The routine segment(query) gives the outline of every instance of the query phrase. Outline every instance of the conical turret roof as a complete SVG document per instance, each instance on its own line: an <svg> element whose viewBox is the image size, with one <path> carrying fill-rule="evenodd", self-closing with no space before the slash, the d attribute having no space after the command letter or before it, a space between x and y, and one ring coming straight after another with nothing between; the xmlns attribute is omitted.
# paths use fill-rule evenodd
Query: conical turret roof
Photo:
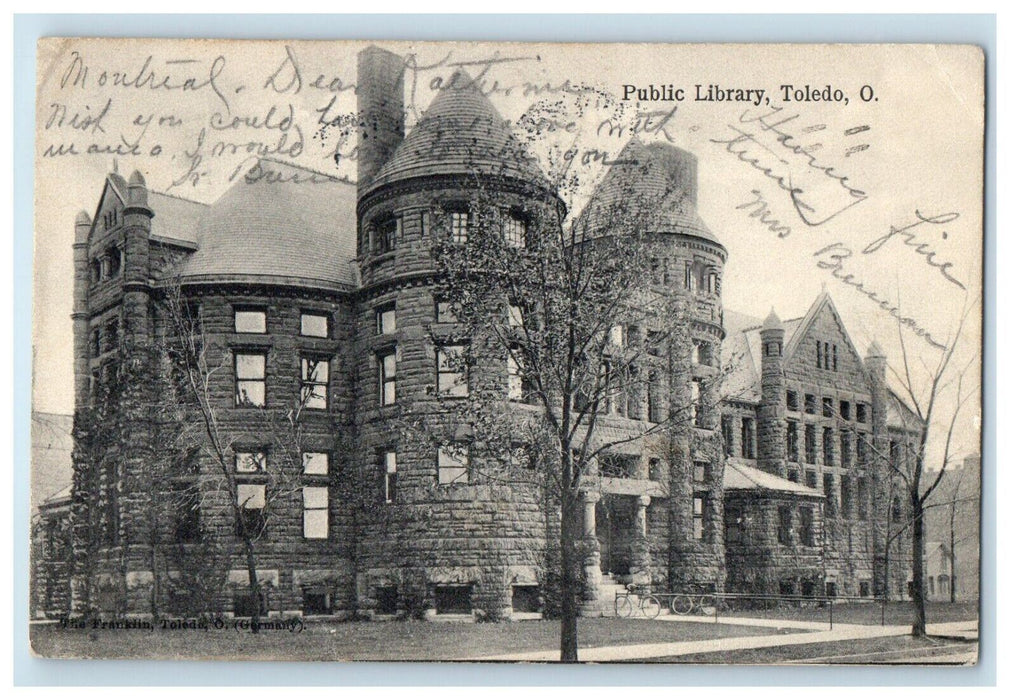
<svg viewBox="0 0 1017 700"><path fill-rule="evenodd" d="M431 175L476 174L503 176L547 186L546 178L524 145L513 135L511 127L465 71L459 70L444 86L404 140L367 186L369 190L400 180Z"/></svg>
<svg viewBox="0 0 1017 700"><path fill-rule="evenodd" d="M644 143L637 137L633 137L615 159L613 164L596 187L588 205L579 218L580 224L596 235L609 232L628 218L638 221L640 227L645 230L663 233L682 233L698 237L719 244L718 240L698 215L697 209L698 171L697 159L693 154L668 144L658 143Z"/></svg>

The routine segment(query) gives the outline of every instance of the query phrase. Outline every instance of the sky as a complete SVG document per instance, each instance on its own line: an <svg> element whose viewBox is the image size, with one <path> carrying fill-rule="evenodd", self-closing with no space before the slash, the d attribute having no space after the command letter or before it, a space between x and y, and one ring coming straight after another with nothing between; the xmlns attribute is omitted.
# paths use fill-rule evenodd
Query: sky
<svg viewBox="0 0 1017 700"><path fill-rule="evenodd" d="M578 184L566 203L577 214L609 162L633 135L693 152L699 165L698 213L729 252L723 290L725 308L763 318L772 308L784 319L802 316L824 288L831 294L861 356L876 339L893 367L902 367L898 320L884 309L898 306L913 367L935 361L935 347L955 329L964 308L971 308L957 358L975 360L966 377L975 387L980 376L984 74L981 52L966 46L546 44L380 43L407 58L406 103L409 129L458 66L466 69L551 175L572 174ZM36 410L64 413L73 411L71 340L72 245L76 213L94 214L107 172L142 172L150 188L207 203L215 201L262 147L275 157L327 174L354 179L356 53L367 44L352 42L257 42L47 39L40 42L38 60L33 403ZM979 450L979 394L962 413L955 454Z"/></svg>

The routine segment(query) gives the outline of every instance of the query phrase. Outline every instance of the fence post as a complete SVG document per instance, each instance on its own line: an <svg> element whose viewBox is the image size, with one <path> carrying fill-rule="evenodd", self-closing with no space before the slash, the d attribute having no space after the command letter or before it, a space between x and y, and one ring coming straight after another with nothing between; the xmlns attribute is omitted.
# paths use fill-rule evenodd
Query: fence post
<svg viewBox="0 0 1017 700"><path fill-rule="evenodd" d="M834 605L834 599L830 597L829 602L829 625L831 630L833 629L834 619L834 613L833 609Z"/></svg>

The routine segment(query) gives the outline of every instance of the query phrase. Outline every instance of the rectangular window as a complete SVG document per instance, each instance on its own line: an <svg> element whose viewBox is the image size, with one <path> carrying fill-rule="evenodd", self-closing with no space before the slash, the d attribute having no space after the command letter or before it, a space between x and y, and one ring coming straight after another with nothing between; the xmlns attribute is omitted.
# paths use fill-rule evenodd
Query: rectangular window
<svg viewBox="0 0 1017 700"><path fill-rule="evenodd" d="M708 481L709 471L709 462L696 461L694 464L694 473L693 478L696 483L704 483Z"/></svg>
<svg viewBox="0 0 1017 700"><path fill-rule="evenodd" d="M849 468L851 465L851 449L852 437L850 432L846 430L842 430L840 434L840 463L842 468Z"/></svg>
<svg viewBox="0 0 1017 700"><path fill-rule="evenodd" d="M383 493L385 503L394 503L396 498L397 478L397 466L396 451L388 450L381 453L381 461L384 472Z"/></svg>
<svg viewBox="0 0 1017 700"><path fill-rule="evenodd" d="M838 366L838 358L837 345L833 343L832 348L832 370L837 372Z"/></svg>
<svg viewBox="0 0 1017 700"><path fill-rule="evenodd" d="M787 475L787 479L792 482L797 483L799 482L799 473L797 469L789 469Z"/></svg>
<svg viewBox="0 0 1017 700"><path fill-rule="evenodd" d="M836 514L836 495L834 491L834 476L831 474L823 474L823 485L825 497L825 507L824 512L827 517L834 517Z"/></svg>
<svg viewBox="0 0 1017 700"><path fill-rule="evenodd" d="M663 394L659 374L655 371L651 370L648 375L647 387L648 411L648 421L655 423L659 423L665 420L666 417L663 402Z"/></svg>
<svg viewBox="0 0 1017 700"><path fill-rule="evenodd" d="M374 236L374 254L382 254L390 252L394 250L400 231L399 232L401 221L400 217L390 216L379 220L375 225Z"/></svg>
<svg viewBox="0 0 1017 700"><path fill-rule="evenodd" d="M396 329L396 308L394 303L379 307L375 310L376 322L376 334L387 334L394 333Z"/></svg>
<svg viewBox="0 0 1017 700"><path fill-rule="evenodd" d="M91 333L90 346L90 350L92 357L96 357L101 354L102 350L101 339L101 332L99 328L94 328Z"/></svg>
<svg viewBox="0 0 1017 700"><path fill-rule="evenodd" d="M266 503L265 494L265 484L237 484L237 497L238 503L244 510L260 510L264 508Z"/></svg>
<svg viewBox="0 0 1017 700"><path fill-rule="evenodd" d="M527 222L521 214L509 212L504 218L502 224L504 237L506 244L510 247L521 248L525 247L526 242Z"/></svg>
<svg viewBox="0 0 1017 700"><path fill-rule="evenodd" d="M514 401L520 401L524 399L523 383L523 379L519 365L515 355L520 350L511 350L507 358L508 378L508 399Z"/></svg>
<svg viewBox="0 0 1017 700"><path fill-rule="evenodd" d="M329 316L325 314L306 312L301 312L300 325L300 336L310 337L329 338Z"/></svg>
<svg viewBox="0 0 1017 700"><path fill-rule="evenodd" d="M302 460L303 474L308 475L328 475L330 468L330 454L323 452L302 452Z"/></svg>
<svg viewBox="0 0 1017 700"><path fill-rule="evenodd" d="M791 391L786 391L786 403L788 411L795 411L799 410L798 403L798 396L797 392Z"/></svg>
<svg viewBox="0 0 1017 700"><path fill-rule="evenodd" d="M466 243L468 239L469 229L469 214L467 209L464 205L461 209L457 209L449 212L449 218L450 234L453 242L459 244Z"/></svg>
<svg viewBox="0 0 1017 700"><path fill-rule="evenodd" d="M646 334L646 352L651 356L660 356L663 350L664 336L663 332L655 330L648 330Z"/></svg>
<svg viewBox="0 0 1017 700"><path fill-rule="evenodd" d="M840 412L840 417L845 420L851 420L851 406L850 402L841 400L839 404Z"/></svg>
<svg viewBox="0 0 1017 700"><path fill-rule="evenodd" d="M707 428L707 413L705 403L705 397L702 388L702 384L700 380L693 380L691 387L692 391L691 400L691 404L695 427L700 428Z"/></svg>
<svg viewBox="0 0 1017 700"><path fill-rule="evenodd" d="M375 610L376 614L387 615L395 615L398 611L398 604L399 600L397 587L393 585L376 586L374 596L377 603Z"/></svg>
<svg viewBox="0 0 1017 700"><path fill-rule="evenodd" d="M469 446L462 444L453 444L439 447L437 457L438 484L469 483Z"/></svg>
<svg viewBox="0 0 1017 700"><path fill-rule="evenodd" d="M812 464L816 464L816 426L811 423L805 425L805 462Z"/></svg>
<svg viewBox="0 0 1017 700"><path fill-rule="evenodd" d="M302 601L302 613L307 616L318 615L331 615L333 612L333 597L331 592L326 589L305 587L303 590Z"/></svg>
<svg viewBox="0 0 1017 700"><path fill-rule="evenodd" d="M858 403L856 406L856 418L857 422L862 423L867 422L867 408L866 404L862 403Z"/></svg>
<svg viewBox="0 0 1017 700"><path fill-rule="evenodd" d="M733 448L733 420L731 416L722 416L721 423L722 438L723 440L725 456L732 456L734 451Z"/></svg>
<svg viewBox="0 0 1017 700"><path fill-rule="evenodd" d="M807 546L815 546L815 533L814 516L812 507L804 506L799 508L799 540L802 545Z"/></svg>
<svg viewBox="0 0 1017 700"><path fill-rule="evenodd" d="M741 430L742 444L741 453L742 457L751 459L755 458L754 432L754 419L747 417L743 417Z"/></svg>
<svg viewBox="0 0 1017 700"><path fill-rule="evenodd" d="M823 368L823 363L822 342L818 340L816 342L816 368L821 369Z"/></svg>
<svg viewBox="0 0 1017 700"><path fill-rule="evenodd" d="M119 320L116 318L111 318L105 325L103 334L104 348L105 351L112 351L117 348L119 332Z"/></svg>
<svg viewBox="0 0 1017 700"><path fill-rule="evenodd" d="M523 311L522 306L516 304L510 303L508 309L509 327L523 327L524 323Z"/></svg>
<svg viewBox="0 0 1017 700"><path fill-rule="evenodd" d="M305 539L328 539L328 487L314 487L303 487L303 535Z"/></svg>
<svg viewBox="0 0 1017 700"><path fill-rule="evenodd" d="M822 413L823 417L831 418L834 416L833 409L833 399L830 397L823 397L822 402Z"/></svg>
<svg viewBox="0 0 1017 700"><path fill-rule="evenodd" d="M854 510L849 478L842 476L840 487L840 497L841 517L845 519L850 519Z"/></svg>
<svg viewBox="0 0 1017 700"><path fill-rule="evenodd" d="M703 540L705 535L704 521L705 515L705 510L706 494L702 493L696 493L693 499L693 540Z"/></svg>
<svg viewBox="0 0 1017 700"><path fill-rule="evenodd" d="M465 346L461 345L448 345L436 347L436 354L437 392L439 396L448 397L463 397L468 396L468 374L464 356Z"/></svg>
<svg viewBox="0 0 1017 700"><path fill-rule="evenodd" d="M172 509L174 517L174 541L179 544L200 542L202 532L201 528L200 487L197 483L172 483Z"/></svg>
<svg viewBox="0 0 1017 700"><path fill-rule="evenodd" d="M261 451L255 452L236 452L234 458L235 470L239 473L257 473L264 472L266 468L266 457L265 452Z"/></svg>
<svg viewBox="0 0 1017 700"><path fill-rule="evenodd" d="M868 518L868 506L869 492L867 480L863 477L857 477L856 488L857 501L856 505L857 513L858 520L864 520Z"/></svg>
<svg viewBox="0 0 1017 700"><path fill-rule="evenodd" d="M834 462L834 446L833 429L829 427L824 427L822 435L823 463L827 466L833 466Z"/></svg>
<svg viewBox="0 0 1017 700"><path fill-rule="evenodd" d="M808 414L815 414L817 410L816 396L812 394L805 394L805 412Z"/></svg>
<svg viewBox="0 0 1017 700"><path fill-rule="evenodd" d="M436 615L472 615L472 585L436 585L435 590Z"/></svg>
<svg viewBox="0 0 1017 700"><path fill-rule="evenodd" d="M329 360L317 358L301 357L301 405L310 409L328 409Z"/></svg>
<svg viewBox="0 0 1017 700"><path fill-rule="evenodd" d="M793 514L791 506L780 506L778 509L779 522L778 531L778 540L780 544L791 546L793 543Z"/></svg>
<svg viewBox="0 0 1017 700"><path fill-rule="evenodd" d="M266 313L264 309L242 308L235 308L234 313L235 333L266 333Z"/></svg>
<svg viewBox="0 0 1017 700"><path fill-rule="evenodd" d="M806 485L811 488L817 488L818 485L817 474L814 470L806 470Z"/></svg>
<svg viewBox="0 0 1017 700"><path fill-rule="evenodd" d="M786 442L786 456L789 461L798 461L798 423L795 421L787 421Z"/></svg>
<svg viewBox="0 0 1017 700"><path fill-rule="evenodd" d="M512 609L514 613L538 613L541 609L541 599L539 586L535 585L512 585Z"/></svg>
<svg viewBox="0 0 1017 700"><path fill-rule="evenodd" d="M743 514L740 506L736 505L725 506L724 512L725 524L725 544L730 545L742 545L747 544L746 531Z"/></svg>
<svg viewBox="0 0 1017 700"><path fill-rule="evenodd" d="M453 311L452 304L445 300L439 299L435 299L435 319L437 323L457 323L458 319Z"/></svg>
<svg viewBox="0 0 1017 700"><path fill-rule="evenodd" d="M396 401L396 352L395 348L391 348L379 353L377 357L378 366L379 388L379 404L382 406L393 405Z"/></svg>
<svg viewBox="0 0 1017 700"><path fill-rule="evenodd" d="M234 357L235 363L235 406L240 407L265 407L265 379L266 357L264 353L237 352Z"/></svg>
<svg viewBox="0 0 1017 700"><path fill-rule="evenodd" d="M830 369L830 343L824 343L824 368L828 370Z"/></svg>

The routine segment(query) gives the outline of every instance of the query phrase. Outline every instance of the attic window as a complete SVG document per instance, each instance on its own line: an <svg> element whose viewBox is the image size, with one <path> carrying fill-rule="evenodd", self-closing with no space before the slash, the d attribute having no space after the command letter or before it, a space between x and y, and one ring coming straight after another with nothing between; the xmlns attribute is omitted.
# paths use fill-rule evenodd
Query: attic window
<svg viewBox="0 0 1017 700"><path fill-rule="evenodd" d="M112 228L118 224L118 213L116 208L105 213L103 217L104 229L108 230L108 229Z"/></svg>

